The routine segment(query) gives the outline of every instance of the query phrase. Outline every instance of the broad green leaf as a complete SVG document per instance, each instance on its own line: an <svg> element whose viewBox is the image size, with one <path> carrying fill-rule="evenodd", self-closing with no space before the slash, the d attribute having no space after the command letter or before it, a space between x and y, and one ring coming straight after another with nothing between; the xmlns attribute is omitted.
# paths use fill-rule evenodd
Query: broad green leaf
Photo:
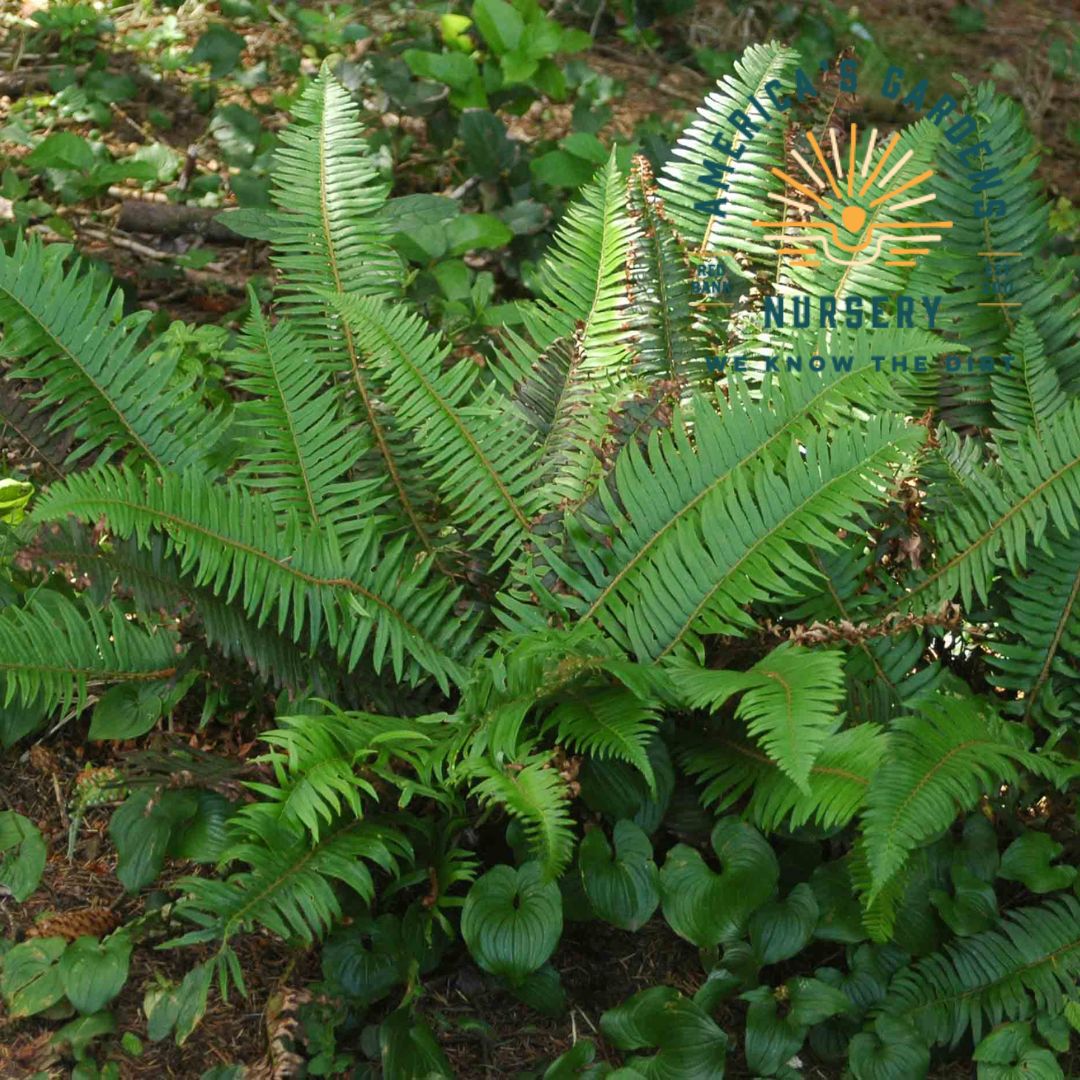
<svg viewBox="0 0 1080 1080"><path fill-rule="evenodd" d="M111 687L99 700L95 706L88 737L93 741L122 740L136 738L150 731L161 717L164 703L158 685L142 683L138 684L126 683Z"/></svg>
<svg viewBox="0 0 1080 1080"><path fill-rule="evenodd" d="M116 1032L116 1022L111 1012L100 1012L90 1015L81 1016L60 1028L50 1039L50 1045L59 1049L67 1047L76 1060L80 1060L89 1044L96 1038Z"/></svg>
<svg viewBox="0 0 1080 1080"><path fill-rule="evenodd" d="M25 508L33 494L34 488L31 483L10 478L0 479L0 520L12 525L17 524L23 519Z"/></svg>
<svg viewBox="0 0 1080 1080"><path fill-rule="evenodd" d="M671 987L661 986L641 991L621 1005L602 1014L600 1025L606 1039L622 1050L656 1049L660 1052L652 1056L633 1056L627 1062L627 1066L650 1080L719 1080L724 1076L728 1039L722 1029L696 1004Z"/></svg>
<svg viewBox="0 0 1080 1080"><path fill-rule="evenodd" d="M524 21L519 13L505 0L476 0L472 10L472 17L484 39L494 54L500 56L516 49L525 27Z"/></svg>
<svg viewBox="0 0 1080 1080"><path fill-rule="evenodd" d="M509 243L513 236L509 227L497 218L488 214L473 213L461 215L449 221L445 226L449 255L454 256L478 249L492 249L499 248Z"/></svg>
<svg viewBox="0 0 1080 1080"><path fill-rule="evenodd" d="M196 805L192 818L179 820L172 830L167 856L207 864L217 863L228 843L227 824L234 808L233 804L220 793L204 789L195 789L184 794L184 803L178 807L178 813L182 813L188 802L187 795L194 795Z"/></svg>
<svg viewBox="0 0 1080 1080"><path fill-rule="evenodd" d="M199 38L191 54L191 62L196 63L206 62L210 64L210 76L215 79L221 78L234 70L246 45L244 38L222 24L212 23Z"/></svg>
<svg viewBox="0 0 1080 1080"><path fill-rule="evenodd" d="M473 60L459 53L437 54L425 50L407 49L402 54L402 58L416 76L443 83L454 89L464 91L477 77L477 68Z"/></svg>
<svg viewBox="0 0 1080 1080"><path fill-rule="evenodd" d="M660 887L664 916L677 934L702 948L710 948L741 935L751 914L774 894L780 871L773 850L755 828L734 818L724 818L716 826L710 839L720 865L720 872L713 871L698 851L684 844L677 845L670 851L660 876Z"/></svg>
<svg viewBox="0 0 1080 1080"><path fill-rule="evenodd" d="M64 992L71 1004L80 1012L88 1015L100 1011L121 991L127 978L132 942L128 934L122 931L112 934L104 943L93 937L81 937L71 944L61 956L59 966Z"/></svg>
<svg viewBox="0 0 1080 1080"><path fill-rule="evenodd" d="M750 939L762 965L772 964L796 955L809 943L818 921L819 909L813 890L808 883L803 882L795 886L787 898L768 902L753 913L749 923Z"/></svg>
<svg viewBox="0 0 1080 1080"><path fill-rule="evenodd" d="M379 1039L381 1050L382 1075L386 1077L399 1077L434 1078L451 1077L455 1074L427 1024L415 1017L406 1006L394 1011L384 1020L379 1029Z"/></svg>
<svg viewBox="0 0 1080 1080"><path fill-rule="evenodd" d="M14 811L0 811L0 885L8 889L15 900L20 903L28 898L36 888L45 866L47 850L39 830L30 820Z"/></svg>
<svg viewBox="0 0 1080 1080"><path fill-rule="evenodd" d="M1002 855L998 876L1007 880L1020 882L1033 893L1044 893L1066 888L1072 884L1077 874L1077 867L1068 865L1051 866L1052 862L1062 854L1063 845L1055 841L1046 833L1029 830L1013 841Z"/></svg>
<svg viewBox="0 0 1080 1080"><path fill-rule="evenodd" d="M531 1008L547 1016L558 1017L565 1015L567 1002L565 992L562 986L559 974L549 962L537 970L527 975L516 983L507 983L508 988L513 995Z"/></svg>
<svg viewBox="0 0 1080 1080"><path fill-rule="evenodd" d="M750 1002L746 1019L745 1052L747 1064L755 1076L769 1076L774 1074L801 1048L807 1032L806 1027L793 1022L790 1017L781 1015L778 1001L769 987L761 987L741 996Z"/></svg>
<svg viewBox="0 0 1080 1080"><path fill-rule="evenodd" d="M528 862L517 869L504 865L495 866L473 884L465 900L461 922L462 934L473 958L482 969L513 981L519 980L545 963L553 952L562 931L561 895L555 881L544 881L542 867L537 862Z"/></svg>
<svg viewBox="0 0 1080 1080"><path fill-rule="evenodd" d="M50 1007L63 997L64 993L58 962L68 944L63 938L37 938L16 945L2 957L3 970L0 976L0 991L12 1019L34 1015Z"/></svg>
<svg viewBox="0 0 1080 1080"><path fill-rule="evenodd" d="M581 842L578 859L585 892L593 909L598 916L624 930L636 930L651 918L659 903L659 873L652 857L652 846L646 834L631 821L623 820L617 823L614 830L615 855L601 829L592 829Z"/></svg>
<svg viewBox="0 0 1080 1080"><path fill-rule="evenodd" d="M143 788L131 795L113 814L109 827L109 834L118 851L117 877L130 893L153 881L162 867L174 826L193 817L198 807L198 801L193 790L171 790L159 795Z"/></svg>

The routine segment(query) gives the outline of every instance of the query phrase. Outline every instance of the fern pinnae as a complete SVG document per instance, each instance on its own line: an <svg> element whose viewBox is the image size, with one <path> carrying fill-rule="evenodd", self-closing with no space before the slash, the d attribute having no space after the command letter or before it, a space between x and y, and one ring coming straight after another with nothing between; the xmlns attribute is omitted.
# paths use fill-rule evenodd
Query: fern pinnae
<svg viewBox="0 0 1080 1080"><path fill-rule="evenodd" d="M366 156L366 144L350 96L325 66L295 106L298 121L282 132L275 173L274 197L278 207L273 236L274 260L283 272L284 284L281 300L304 335L320 344L328 363L353 389L365 430L373 440L375 452L386 472L379 479L387 486L411 531L425 551L434 552L437 546L423 510L426 492L408 467L408 444L394 434L392 417L386 415L370 382L352 330L342 319L331 299L349 296L397 296L403 269L376 214L385 202L387 188Z"/></svg>
<svg viewBox="0 0 1080 1080"><path fill-rule="evenodd" d="M282 524L267 503L231 484L207 486L202 472L141 477L131 470L105 466L73 477L49 490L35 509L35 521L61 520L69 514L88 522L104 517L112 531L124 539L133 535L144 548L157 530L166 536L168 549L179 554L181 572L228 600L239 596L244 609L260 626L274 615L279 633L288 628L294 642L305 632L314 648L325 635L349 666L355 666L370 643L377 671L389 645L394 672L414 679L427 670L445 687L463 675L454 654L462 656L472 631L472 619L447 623L445 616L457 593L433 581L433 593L416 593L427 567L410 565L399 541L376 558L379 538L369 526L364 538L357 536L344 557L332 530L303 528L294 516Z"/></svg>
<svg viewBox="0 0 1080 1080"><path fill-rule="evenodd" d="M49 430L72 432L77 438L68 460L73 463L96 451L101 462L125 453L160 470L166 467L182 468L202 459L220 433L223 416L203 406L188 384L178 376L175 354L154 355L139 345L149 312L122 316L123 294L118 290L104 290L79 264L65 273L58 250L48 250L36 236L26 240L19 236L10 255L0 251L0 321L4 326L4 354L22 360L9 374L8 378L43 380L42 388L34 393L39 409L50 408Z"/></svg>

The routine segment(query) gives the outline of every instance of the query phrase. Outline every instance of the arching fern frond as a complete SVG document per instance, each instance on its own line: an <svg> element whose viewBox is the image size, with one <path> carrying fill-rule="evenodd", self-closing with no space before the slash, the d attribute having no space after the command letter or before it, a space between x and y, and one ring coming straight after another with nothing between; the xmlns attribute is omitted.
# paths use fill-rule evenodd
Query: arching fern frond
<svg viewBox="0 0 1080 1080"><path fill-rule="evenodd" d="M1031 429L1040 436L1045 421L1067 406L1067 400L1056 371L1048 361L1042 341L1031 320L1022 316L1004 346L1012 359L1010 368L997 370L991 375L992 405L997 425L996 438L1000 441L1015 437L1015 433Z"/></svg>
<svg viewBox="0 0 1080 1080"><path fill-rule="evenodd" d="M915 848L951 825L959 811L973 807L981 795L995 790L1002 782L1015 782L1020 767L1039 768L1037 756L1027 750L1018 727L998 720L985 700L944 691L918 701L918 714L896 719L890 732L888 755L871 779L861 822L870 877L867 901L871 903Z"/></svg>
<svg viewBox="0 0 1080 1080"><path fill-rule="evenodd" d="M399 295L403 270L378 215L389 189L370 160L356 108L345 88L324 68L294 106L296 121L281 133L274 175L274 199L278 208L273 231L273 258L282 271L283 287L279 300L306 339L316 344L341 386L340 412L356 424L369 449L362 461L364 475L375 478L404 526L427 552L436 549L434 531L428 517L429 490L414 463L411 443L396 429L393 416L381 405L349 326L342 319L333 300L348 297Z"/></svg>
<svg viewBox="0 0 1080 1080"><path fill-rule="evenodd" d="M889 607L935 606L959 593L968 608L975 597L986 600L998 566L1006 562L1015 572L1026 564L1030 545L1039 545L1052 527L1065 536L1080 527L1080 398L1045 420L1039 433L1030 428L1007 445L999 446L997 464L955 471L957 494L933 519L940 543L935 567ZM948 448L957 438L943 428L940 436L948 458Z"/></svg>
<svg viewBox="0 0 1080 1080"><path fill-rule="evenodd" d="M377 534L370 527L343 552L332 529L303 526L294 516L282 521L265 501L232 484L208 485L197 470L157 478L107 466L71 477L45 494L34 511L37 522L61 520L69 514L89 523L102 518L120 538L134 537L145 548L156 533L167 537L167 552L177 554L182 572L228 601L238 600L244 612L260 625L272 618L280 632L287 628L295 642L304 633L313 648L325 637L347 668L355 667L367 648L376 672L388 663L397 678L414 682L429 673L445 688L461 674L457 660L467 652L473 620L449 618L458 593L437 580L429 580L425 564L416 564L403 549L403 538L380 550Z"/></svg>
<svg viewBox="0 0 1080 1080"><path fill-rule="evenodd" d="M635 363L641 373L674 382L685 397L707 376L706 359L708 347L693 305L692 285L694 274L680 240L664 209L646 158L639 155L634 158L628 183L628 210L637 227L630 252L628 280L629 314L637 337Z"/></svg>
<svg viewBox="0 0 1080 1080"><path fill-rule="evenodd" d="M570 862L573 853L574 839L571 823L567 785L556 768L551 766L549 753L539 753L502 768L488 762L478 762L469 770L482 779L473 787L473 794L483 802L500 804L512 816L520 821L531 849L531 856L539 862L547 879L558 877Z"/></svg>
<svg viewBox="0 0 1080 1080"><path fill-rule="evenodd" d="M838 710L844 694L843 655L837 650L811 650L784 644L745 671L707 669L688 661L673 663L669 669L678 694L686 706L717 711L735 694L741 695L734 712L735 718L746 722L748 732L804 795L811 795L810 772L827 741L842 719Z"/></svg>
<svg viewBox="0 0 1080 1080"><path fill-rule="evenodd" d="M291 830L266 817L253 819L258 832L246 832L233 825L234 842L224 851L222 865L241 861L247 867L222 879L188 877L176 882L185 895L175 908L176 915L201 927L167 943L173 947L211 941L227 942L233 935L260 925L287 940L295 938L309 945L322 936L343 914L333 882L341 882L369 903L374 898L374 882L369 863L391 874L397 873L399 860L411 857L411 847L402 835L381 825L358 821L350 822L312 845L305 833Z"/></svg>
<svg viewBox="0 0 1080 1080"><path fill-rule="evenodd" d="M745 739L745 734L733 725L722 725L701 736L688 735L681 741L680 760L686 770L705 783L701 798L706 805L715 804L716 814L725 812L747 797L745 815L767 833L786 826L794 829L810 823L829 830L849 823L863 805L870 779L886 752L887 742L882 728L872 724L863 724L829 735L808 775L808 793L802 792L765 753Z"/></svg>
<svg viewBox="0 0 1080 1080"><path fill-rule="evenodd" d="M1010 615L999 620L1001 634L987 644L989 663L996 669L995 682L1018 693L1009 706L1010 712L1026 720L1033 716L1073 717L1080 702L1080 532L1063 537L1053 537L1052 552L1035 551L1029 573L1007 579L1005 590Z"/></svg>
<svg viewBox="0 0 1080 1080"><path fill-rule="evenodd" d="M0 685L3 689L2 705L19 704L39 710L43 716L57 709L85 708L89 686L165 681L175 675L179 661L177 635L161 627L144 627L125 618L119 607L112 607L103 613L89 603L77 603L56 592L44 588L31 594L23 604L9 604L0 610Z"/></svg>
<svg viewBox="0 0 1080 1080"><path fill-rule="evenodd" d="M600 547L588 556L595 582L576 581L586 604L582 617L593 620L639 658L658 657L696 642L702 633L741 633L751 622L743 607L753 601L795 593L816 574L795 546L836 547L836 529L855 530L863 505L883 499L891 476L908 461L924 435L894 418L875 417L863 430L852 424L833 433L821 431L789 443L783 470L756 456L752 448L768 444L780 421L751 407L737 419L735 393L724 423L699 422L697 454L685 446L685 435L651 442L648 463L632 445L615 468L618 497L627 510L610 550ZM698 470L710 460L720 465L701 476Z"/></svg>
<svg viewBox="0 0 1080 1080"><path fill-rule="evenodd" d="M976 1044L986 1029L1007 1020L1023 1020L1037 1013L1061 1017L1066 999L1074 996L1080 969L1080 901L1064 892L1042 904L1010 911L994 929L960 940L900 971L893 979L881 1007L886 1014L909 1018L929 1042L955 1046L969 1029Z"/></svg>
<svg viewBox="0 0 1080 1080"><path fill-rule="evenodd" d="M35 236L27 240L19 236L10 255L0 251L0 347L4 355L21 360L8 378L41 380L42 388L33 392L38 409L49 409L49 431L71 433L74 437L69 461L81 460L96 452L101 462L125 453L130 460L179 468L199 461L219 438L223 418L204 407L191 388L191 380L178 375L176 354L155 352L139 344L150 312L123 316L123 294L118 290L106 291L79 265L66 272L60 257L64 251L47 249Z"/></svg>
<svg viewBox="0 0 1080 1080"><path fill-rule="evenodd" d="M730 116L736 109L752 117L751 100L768 101L770 88L780 101L791 89L799 56L795 50L774 42L750 46L735 63L734 73L719 80L716 90L708 95L690 126L682 134L659 179L668 212L687 245L705 254L742 251L769 258L773 251L750 222L770 215L769 191L782 194L783 184L768 171L784 154L784 124L778 121L762 122L752 140L732 123Z"/></svg>

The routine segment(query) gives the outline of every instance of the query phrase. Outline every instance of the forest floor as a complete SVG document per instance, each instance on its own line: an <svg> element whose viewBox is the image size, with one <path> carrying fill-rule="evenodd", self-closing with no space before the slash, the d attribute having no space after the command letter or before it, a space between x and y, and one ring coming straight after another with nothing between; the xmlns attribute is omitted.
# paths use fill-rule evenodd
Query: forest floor
<svg viewBox="0 0 1080 1080"><path fill-rule="evenodd" d="M427 980L424 1012L461 1078L505 1077L549 1063L582 1035L596 1036L599 1014L641 988L665 983L692 993L702 979L695 951L657 920L634 937L591 922L583 933L569 930L553 960L568 994L569 1016L549 1021L491 986L467 961ZM1022 102L1045 149L1038 170L1061 213L1075 213L1080 194L1080 77L1058 73L1048 56L1048 39L1076 20L1074 0L1005 0L988 8L979 33L958 33L951 0L860 0L859 17L885 51L907 57L912 71L941 87L955 70L976 82L993 75L1001 88ZM85 744L83 728L68 724L27 750L24 745L0 757L0 804L28 816L49 840L50 855L42 888L23 906L0 899L0 927L18 940L43 919L62 915L118 922L142 910L143 898L125 895L115 877L115 856L106 836L109 808L90 809L79 827L73 859L68 859L69 798L81 770L118 763L128 748L115 744ZM222 242L198 236L139 233L118 226L122 203L138 193L118 185L60 208L59 218L80 250L105 262L125 285L130 302L193 321L229 324L230 313L242 306L246 283L270 272L264 246L254 241ZM217 1065L246 1062L253 1076L272 1074L270 1044L283 990L318 979L317 953L294 954L270 936L251 936L238 946L251 995L216 1004L182 1049L165 1039L120 1062L122 1076L194 1077ZM631 135L644 123L675 130L712 84L701 71L608 33L585 55L589 65L622 86L602 138ZM150 82L104 135L117 154L133 152L150 141L150 113L168 111L172 127L152 135L202 172L227 171L206 140L206 117L195 108L185 73L176 70ZM769 23L765 5L741 5L736 16L722 0L710 0L662 24L664 37L683 36L693 47L737 51L751 42L783 33ZM143 990L159 973L176 980L199 958L192 953L138 948L133 957L133 975L115 1006L119 1030L145 1030L140 1014ZM13 1024L0 1014L0 1077L30 1076L57 1067L46 1024ZM0 46L0 126L13 99L40 88L56 57L24 55L16 30ZM511 121L510 133L526 139L569 132L569 106L548 106ZM248 35L244 67L270 59L283 46L300 51L288 26L273 22ZM196 17L176 24L192 45L210 19L222 18L214 4L203 4ZM47 6L42 0L0 0L0 11L26 17ZM193 726L174 735L202 748L223 732L201 733ZM0 140L0 160L20 161L28 148ZM130 8L148 34L166 17L166 9L144 16ZM138 72L135 58L118 54L109 64L119 71ZM272 130L285 124L287 114L270 112L263 122ZM272 105L276 86L267 85L252 93ZM733 1055L729 1076L748 1075ZM805 1075L826 1078L840 1073L815 1070ZM954 1067L938 1077L970 1075Z"/></svg>

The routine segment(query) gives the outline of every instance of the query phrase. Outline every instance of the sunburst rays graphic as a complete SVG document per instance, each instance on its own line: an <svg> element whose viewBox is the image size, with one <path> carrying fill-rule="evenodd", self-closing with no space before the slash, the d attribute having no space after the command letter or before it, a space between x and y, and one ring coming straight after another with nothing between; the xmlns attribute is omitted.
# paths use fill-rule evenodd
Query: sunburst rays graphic
<svg viewBox="0 0 1080 1080"><path fill-rule="evenodd" d="M753 225L777 232L768 235L780 245L776 252L794 266L817 267L823 259L844 266L870 265L886 255L883 266L915 267L916 257L931 253L930 245L941 241L941 230L953 227L951 220L897 221L894 217L902 211L934 201L937 195L917 191L935 173L929 169L905 179L904 172L914 152L909 149L892 161L901 134L895 133L883 148L878 147L878 129L872 129L861 162L857 167L858 126L852 123L845 169L834 128L828 129L832 163L811 130L805 134L816 161L814 166L796 149L791 156L805 175L802 180L774 166L770 171L785 183L785 194L769 193L767 198L810 216L803 221L781 210L781 221L754 220ZM824 214L834 218L839 207L839 222L825 219ZM797 192L798 198L789 197L788 191Z"/></svg>

